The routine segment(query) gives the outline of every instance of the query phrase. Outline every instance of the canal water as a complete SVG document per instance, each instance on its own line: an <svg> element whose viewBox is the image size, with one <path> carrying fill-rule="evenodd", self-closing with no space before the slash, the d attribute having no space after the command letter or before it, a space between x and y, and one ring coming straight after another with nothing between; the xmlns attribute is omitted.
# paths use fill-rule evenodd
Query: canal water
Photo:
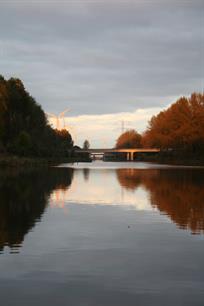
<svg viewBox="0 0 204 306"><path fill-rule="evenodd" d="M0 293L1 305L44 306L68 305L73 306L153 306L204 306L204 168L167 166L148 163L108 163L97 161L92 163L67 164L45 170L22 171L18 170L0 170Z"/></svg>

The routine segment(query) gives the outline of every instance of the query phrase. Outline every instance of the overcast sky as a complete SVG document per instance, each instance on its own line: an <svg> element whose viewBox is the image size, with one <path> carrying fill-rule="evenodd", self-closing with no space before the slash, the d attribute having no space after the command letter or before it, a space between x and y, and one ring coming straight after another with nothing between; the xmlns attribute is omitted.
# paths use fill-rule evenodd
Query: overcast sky
<svg viewBox="0 0 204 306"><path fill-rule="evenodd" d="M12 76L20 78L24 83L27 89L43 107L44 111L58 113L69 107L71 110L65 122L70 125L78 143L81 144L84 138L88 138L93 146L113 146L114 142L121 130L121 121L125 120L125 128L133 127L140 131L144 130L149 118L154 114L176 100L180 95L188 95L194 91L202 92L204 80L204 2L199 0L185 1L178 0L126 1L113 0L93 1L44 1L4 1L0 0L0 73L7 78ZM95 135L96 130L99 136Z"/></svg>

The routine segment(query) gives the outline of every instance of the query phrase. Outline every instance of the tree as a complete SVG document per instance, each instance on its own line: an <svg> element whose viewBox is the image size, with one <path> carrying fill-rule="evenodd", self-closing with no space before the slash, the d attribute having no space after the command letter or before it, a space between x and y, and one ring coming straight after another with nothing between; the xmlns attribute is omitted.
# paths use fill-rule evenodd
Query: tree
<svg viewBox="0 0 204 306"><path fill-rule="evenodd" d="M90 144L88 140L85 140L83 144L83 148L84 150L88 150L90 148Z"/></svg>
<svg viewBox="0 0 204 306"><path fill-rule="evenodd" d="M21 132L20 132L13 145L12 150L18 154L19 155L23 156L30 155L31 153L32 145L30 136L27 132L23 131Z"/></svg>
<svg viewBox="0 0 204 306"><path fill-rule="evenodd" d="M71 136L67 130L58 131L54 129L48 124L46 116L40 105L35 100L26 90L21 80L13 78L6 80L0 75L0 150L10 153L21 155L44 156L67 156L68 151L73 147L73 142Z"/></svg>
<svg viewBox="0 0 204 306"><path fill-rule="evenodd" d="M142 138L142 143L144 146L157 147L164 149L172 148L172 149L188 151L193 151L195 152L204 149L204 95L195 93L193 93L190 98L182 97L179 99L166 110L160 112L157 116L153 116L150 121L147 129Z"/></svg>
<svg viewBox="0 0 204 306"><path fill-rule="evenodd" d="M117 140L116 144L116 148L137 148L141 147L141 135L139 133L132 129L133 130L129 130L120 135L118 139Z"/></svg>

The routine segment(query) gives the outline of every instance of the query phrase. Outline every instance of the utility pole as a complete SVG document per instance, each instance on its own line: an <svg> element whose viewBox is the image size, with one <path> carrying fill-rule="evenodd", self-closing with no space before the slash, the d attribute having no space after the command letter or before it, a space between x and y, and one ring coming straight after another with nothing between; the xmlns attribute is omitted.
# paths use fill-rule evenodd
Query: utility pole
<svg viewBox="0 0 204 306"><path fill-rule="evenodd" d="M123 134L125 129L125 125L124 127L125 123L123 119L121 122L121 133Z"/></svg>

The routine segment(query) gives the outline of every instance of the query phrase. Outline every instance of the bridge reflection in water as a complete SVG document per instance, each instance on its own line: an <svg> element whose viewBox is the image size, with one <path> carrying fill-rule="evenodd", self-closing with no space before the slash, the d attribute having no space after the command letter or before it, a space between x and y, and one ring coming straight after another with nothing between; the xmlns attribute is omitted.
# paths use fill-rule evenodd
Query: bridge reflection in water
<svg viewBox="0 0 204 306"><path fill-rule="evenodd" d="M2 305L43 306L68 305L129 306L142 305L163 306L182 305L203 305L204 297L203 287L204 279L203 260L204 246L203 242L204 224L204 170L198 169L165 168L158 167L153 169L154 165L146 163L108 162L94 162L62 167L29 172L11 173L0 172L0 257L1 261L0 290Z"/></svg>
<svg viewBox="0 0 204 306"><path fill-rule="evenodd" d="M62 202L67 204L72 203L90 205L102 205L125 206L135 210L141 210L148 211L157 210L163 215L167 216L181 229L190 229L192 234L199 234L204 233L204 169L169 168L159 169L108 169L79 169L74 169L73 181L71 186L65 193L62 189L61 198L58 203L58 207L62 207ZM55 199L59 190L52 193Z"/></svg>
<svg viewBox="0 0 204 306"><path fill-rule="evenodd" d="M145 211L157 210L163 215L167 216L181 229L186 229L190 230L192 234L199 234L204 233L204 169L187 169L175 168L153 169L83 169L61 168L55 168L48 170L16 173L10 170L10 173L0 172L0 253L6 245L10 248L11 252L18 252L18 248L21 247L25 236L29 233L36 223L40 222L46 208L49 205L51 209L65 209L69 203L91 205L111 205L120 206L124 205L136 210L147 210Z"/></svg>

